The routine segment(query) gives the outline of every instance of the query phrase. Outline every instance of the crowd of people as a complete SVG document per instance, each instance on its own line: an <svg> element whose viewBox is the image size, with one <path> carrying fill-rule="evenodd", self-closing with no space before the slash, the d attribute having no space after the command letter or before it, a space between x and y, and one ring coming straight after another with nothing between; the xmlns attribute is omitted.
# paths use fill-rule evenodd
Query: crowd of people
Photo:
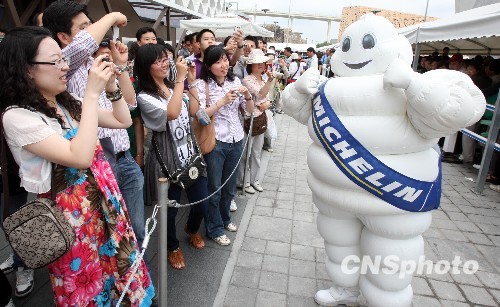
<svg viewBox="0 0 500 307"><path fill-rule="evenodd" d="M423 73L437 69L449 69L459 71L468 75L485 96L487 103L495 105L500 87L500 59L496 59L490 56L484 56L478 55L474 57L466 59L462 54L454 54L450 56L448 47L444 47L441 54L437 52L419 59L418 72ZM443 162L452 163L464 163L469 164L476 168L480 167L483 148L476 140L466 135L462 135L458 140L454 152L446 153L443 154ZM500 155L495 151L489 170L489 173L486 179L490 183L489 187L495 191L500 192ZM486 110L482 121L466 128L475 133L486 136L488 133L493 114L491 110Z"/></svg>
<svg viewBox="0 0 500 307"><path fill-rule="evenodd" d="M286 84L294 81L311 65L317 65L318 60L312 49L311 59L296 65L297 52L281 55L261 37L246 35L240 29L220 43L209 28L186 35L177 54L174 47L157 36L154 28L146 27L137 30L136 40L128 46L109 37L111 26L126 27L127 17L117 12L110 13L91 23L85 5L69 0L57 0L33 18L32 25L3 31L0 46L0 78L5 82L0 91L0 106L6 143L13 156L7 163L18 166L18 171L9 174L10 184L21 186L10 205L10 212L25 204L29 193L39 197L49 195L54 189L56 204L77 235L68 253L48 266L56 306L115 304L127 280L133 279L133 286L126 291L125 300L134 306L150 305L155 294L146 261L142 261L137 272L132 275L130 269L144 242L144 207L157 203L157 182L160 177L172 178L167 198L180 202L183 189L189 202L199 202L190 208L188 219L184 229L195 249L204 249L206 237L221 245L232 244L225 231L235 232L239 228L231 219L231 212L238 210L234 198L238 187L251 194L265 191L258 179L262 149L272 152L276 131L273 115L283 113L279 105L280 93ZM0 266L2 285L6 282L4 274L16 272L15 297L27 297L35 286L34 273L14 251ZM176 208L168 208L168 263L175 269L184 269L186 265L175 227ZM191 166L194 159L202 160L198 175L188 184L172 176ZM213 145L207 147L198 134L213 128ZM243 152L249 134L252 138L248 162ZM254 123L251 131L248 123L253 113ZM204 220L206 236L199 230Z"/></svg>
<svg viewBox="0 0 500 307"><path fill-rule="evenodd" d="M76 239L69 252L48 266L56 305L104 305L115 302L128 279L134 279L134 286L127 291L125 298L133 306L150 305L155 294L146 262L142 261L138 271L133 276L129 270L144 242L144 207L157 203L157 182L160 177L172 178L167 198L180 202L183 189L189 202L199 202L191 207L184 230L194 248L204 249L206 237L221 245L232 244L225 231L235 232L239 229L230 216L237 208L234 198L238 187L251 194L266 190L259 179L262 150L273 151L273 143L277 135L273 115L282 113L279 101L281 92L286 85L294 82L310 67L317 67L324 77L334 77L329 62L334 49L327 49L324 54L309 48L305 59L288 47L281 52L266 43L265 38L246 35L239 29L221 43L210 28L184 36L179 51L158 37L151 27L137 29L136 40L128 46L107 36L112 26L127 26L127 17L115 11L92 23L84 5L70 0L57 0L33 18L33 25L5 31L0 47L0 79L4 81L0 93L0 104L5 138L13 157L9 163L18 165L19 171L10 180L22 187L10 208L15 211L26 202L28 193L43 197L55 188L57 205L75 231ZM459 53L450 57L445 49L442 54L422 57L419 72L440 68L453 69L467 73L488 98L497 95L500 82L500 60L478 57L466 61ZM20 298L29 295L34 286L34 272L13 252L0 266L2 283L6 274L16 271L15 295ZM177 270L187 267L175 228L176 208L168 208L168 263ZM188 184L172 176L191 167L195 160L202 160ZM463 162L474 162L474 157L463 140ZM499 173L491 173L490 180L498 187ZM249 156L243 155L246 141L250 135ZM211 140L199 137L211 129ZM205 237L200 229L204 220ZM250 131L250 117L254 123Z"/></svg>

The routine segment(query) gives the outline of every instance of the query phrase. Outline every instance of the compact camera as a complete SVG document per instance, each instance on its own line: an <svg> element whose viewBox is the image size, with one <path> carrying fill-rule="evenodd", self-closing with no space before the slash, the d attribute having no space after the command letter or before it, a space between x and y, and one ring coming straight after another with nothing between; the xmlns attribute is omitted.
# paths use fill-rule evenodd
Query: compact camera
<svg viewBox="0 0 500 307"><path fill-rule="evenodd" d="M239 91L234 91L232 92L238 96L238 98L239 98L243 97L243 93L242 95Z"/></svg>
<svg viewBox="0 0 500 307"><path fill-rule="evenodd" d="M192 63L193 63L191 59L185 59L186 65L187 63L188 68L191 67Z"/></svg>
<svg viewBox="0 0 500 307"><path fill-rule="evenodd" d="M196 113L197 119L199 123L203 126L206 126L210 124L211 123L211 119L210 118L206 112L205 109L199 109Z"/></svg>

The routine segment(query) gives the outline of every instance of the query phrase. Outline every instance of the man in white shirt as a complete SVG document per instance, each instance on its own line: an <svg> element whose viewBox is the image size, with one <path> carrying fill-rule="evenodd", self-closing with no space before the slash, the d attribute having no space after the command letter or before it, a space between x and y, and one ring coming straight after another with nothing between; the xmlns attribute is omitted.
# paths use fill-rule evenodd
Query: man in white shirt
<svg viewBox="0 0 500 307"><path fill-rule="evenodd" d="M306 53L309 58L307 61L307 65L305 69L307 70L308 68L313 67L318 68L318 59L314 48L313 47L309 47L306 52Z"/></svg>

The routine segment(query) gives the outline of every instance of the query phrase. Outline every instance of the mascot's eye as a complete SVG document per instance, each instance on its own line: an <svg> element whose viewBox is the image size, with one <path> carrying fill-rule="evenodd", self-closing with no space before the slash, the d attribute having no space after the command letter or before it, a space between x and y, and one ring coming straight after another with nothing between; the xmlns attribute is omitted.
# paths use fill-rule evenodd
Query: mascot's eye
<svg viewBox="0 0 500 307"><path fill-rule="evenodd" d="M364 49L370 49L374 47L375 45L375 39L373 35L371 34L367 34L363 37L362 44Z"/></svg>
<svg viewBox="0 0 500 307"><path fill-rule="evenodd" d="M346 37L343 41L342 47L342 51L345 52L346 52L350 49L351 41L350 37Z"/></svg>

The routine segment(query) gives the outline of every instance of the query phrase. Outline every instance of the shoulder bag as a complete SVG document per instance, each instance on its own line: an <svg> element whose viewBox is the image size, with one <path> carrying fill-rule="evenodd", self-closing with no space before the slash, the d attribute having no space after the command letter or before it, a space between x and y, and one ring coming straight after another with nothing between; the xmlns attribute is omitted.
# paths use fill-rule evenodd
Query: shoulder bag
<svg viewBox="0 0 500 307"><path fill-rule="evenodd" d="M154 151L163 174L171 181L184 189L188 188L205 173L206 175L206 164L195 137L192 134L192 128L191 130L191 134L194 147L197 149L197 152L191 156L186 166L184 167L180 167L181 164L176 152L175 147L165 152L167 160L167 165L165 162L160 151L157 140L158 134L153 131L152 143ZM166 122L166 141L170 144L174 144L169 124ZM168 166L168 164L170 167L170 171Z"/></svg>
<svg viewBox="0 0 500 307"><path fill-rule="evenodd" d="M267 129L267 116L264 111L258 116L253 118L252 131L251 136L256 136L265 133ZM247 134L249 133L250 125L250 118L248 118L244 120L244 129Z"/></svg>
<svg viewBox="0 0 500 307"><path fill-rule="evenodd" d="M54 174L55 168L52 164L51 193L51 199L39 197L25 204L15 212L9 215L9 199L7 151L10 151L7 144L3 131L3 124L0 118L1 158L1 169L3 185L4 217L3 226L6 237L12 248L19 256L27 267L34 269L43 267L55 261L69 251L75 240L75 234L73 228L65 218L61 210L56 206L55 201Z"/></svg>
<svg viewBox="0 0 500 307"><path fill-rule="evenodd" d="M194 134L200 149L200 152L205 155L211 152L214 148L216 144L214 120L215 115L210 118L211 122L205 126L201 125L195 118L191 123ZM209 98L209 91L207 82L205 82L206 94L206 102Z"/></svg>

